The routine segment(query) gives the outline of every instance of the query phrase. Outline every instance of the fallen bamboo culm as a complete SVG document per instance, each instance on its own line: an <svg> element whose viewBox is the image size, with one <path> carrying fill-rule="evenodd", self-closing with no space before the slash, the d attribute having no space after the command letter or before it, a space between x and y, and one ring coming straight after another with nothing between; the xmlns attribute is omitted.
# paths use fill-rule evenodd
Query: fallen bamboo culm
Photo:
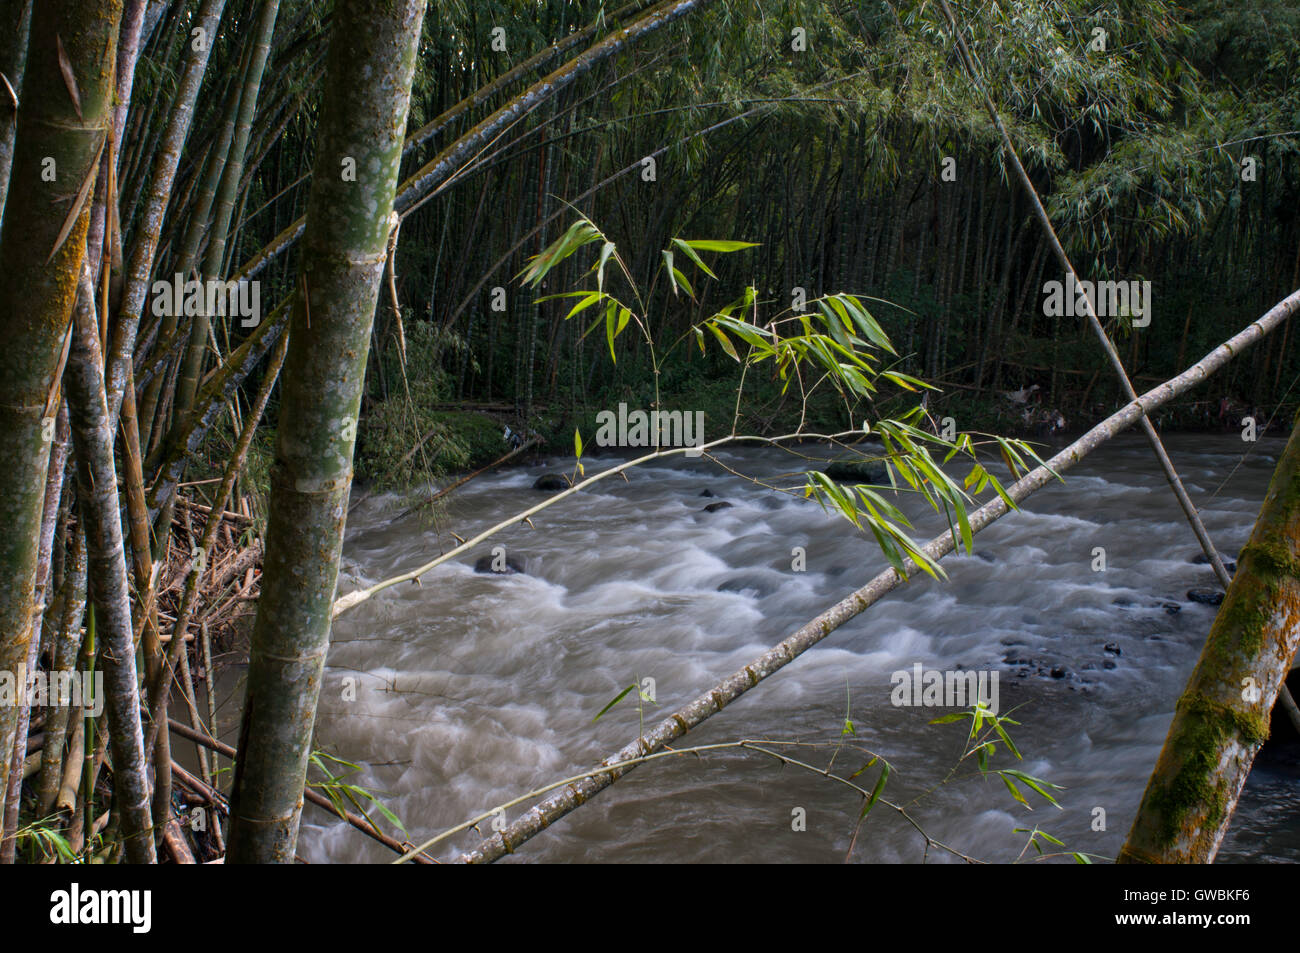
<svg viewBox="0 0 1300 953"><path fill-rule="evenodd" d="M345 821L353 827L397 853L405 856L408 852L409 845L404 844L380 831L364 818L347 811L341 811L325 796L309 788L304 788L303 798ZM236 749L217 740L206 736L169 717L168 726L172 732L190 741L204 746L234 761L237 754ZM416 862L430 864L434 861L421 856L413 858Z"/></svg>
<svg viewBox="0 0 1300 953"><path fill-rule="evenodd" d="M600 763L599 772L556 791L507 827L457 858L457 862L480 863L496 861L594 796L636 766L620 763L646 756L678 738L781 669L906 580L892 567L793 633L789 637L664 719L654 728ZM1300 308L1300 291L1295 291L1268 312L1178 376L1154 388L1097 425L1042 465L1006 489L1007 495L1016 503L1039 489L1105 442L1165 403L1199 385L1213 373L1284 322ZM998 497L970 514L971 533L977 533L1011 510L1006 502ZM921 547L930 559L939 560L955 548L954 534L945 531ZM908 560L909 571L916 571L915 564Z"/></svg>

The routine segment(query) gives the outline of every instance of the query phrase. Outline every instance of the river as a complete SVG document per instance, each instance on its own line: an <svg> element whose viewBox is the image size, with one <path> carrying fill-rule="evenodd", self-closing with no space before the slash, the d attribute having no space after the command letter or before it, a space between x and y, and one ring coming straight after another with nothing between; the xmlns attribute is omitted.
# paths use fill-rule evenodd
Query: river
<svg viewBox="0 0 1300 953"><path fill-rule="evenodd" d="M582 771L635 737L640 716L652 725L887 566L872 539L812 502L755 486L746 476L788 487L798 459L768 447L719 453L720 464L679 459L606 480L411 583L386 591L336 620L317 726L318 745L366 769L351 780L376 793L403 821L416 842L536 787ZM883 794L937 841L981 861L1014 861L1027 847L1021 828L1039 827L1073 850L1111 859L1121 845L1215 608L1189 601L1188 588L1214 585L1210 567L1191 562L1198 548L1143 438L1125 434L976 537L974 554L946 558L947 581L916 577L680 741L678 747L756 739L804 743L789 755L849 775L865 765L867 748L893 765ZM956 861L889 806L877 805L853 840L862 798L848 787L756 753L733 748L664 759L639 769L520 849L508 862L917 862ZM371 498L350 514L340 593L417 566L462 537L542 499L530 486L540 473L572 468L572 460L480 476L455 493L435 528L391 495ZM990 767L1014 768L1060 785L1058 810L1021 785L1032 811L1017 803L997 777L980 778L970 759L944 784L964 750L965 724L929 724L950 709L892 705L893 672L926 669L997 672L1001 710L1022 723L1010 730L1024 761L999 746ZM1270 438L1248 446L1235 436L1173 435L1167 445L1220 550L1233 558L1247 539L1282 443ZM1268 745L1245 790L1219 862L1300 861L1300 744ZM309 806L298 848L307 861L383 861L393 855ZM524 574L475 574L472 563L496 545L524 563ZM623 687L651 677L656 701L639 712L634 693L594 721ZM471 832L438 846L443 860L478 840ZM943 524L912 501L922 539ZM618 461L602 456L586 461L588 475ZM856 779L871 788L879 762ZM796 546L807 554L804 571L794 569ZM1106 569L1096 572L1097 546L1105 549ZM703 507L721 500L734 505L709 514Z"/></svg>

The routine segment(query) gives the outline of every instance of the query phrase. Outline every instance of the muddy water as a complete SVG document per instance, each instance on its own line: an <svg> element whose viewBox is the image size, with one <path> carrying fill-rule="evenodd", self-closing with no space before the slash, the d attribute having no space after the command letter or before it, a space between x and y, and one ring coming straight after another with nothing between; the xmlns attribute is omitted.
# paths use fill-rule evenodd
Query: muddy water
<svg viewBox="0 0 1300 953"><path fill-rule="evenodd" d="M762 489L725 468L788 487L797 461L778 450L750 449L721 453L721 464L683 460L605 481L414 583L388 590L337 621L317 729L319 745L366 768L354 781L381 795L418 841L540 785L581 771L635 737L640 715L630 696L598 721L592 719L625 685L652 677L657 705L643 706L651 723L744 664L887 565L872 541L810 502ZM822 767L841 738L878 754L894 765L885 793L934 838L979 860L1013 861L1026 845L1014 829L1039 825L1073 849L1113 858L1121 843L1215 609L1188 600L1189 587L1214 585L1210 568L1190 562L1198 548L1141 437L1120 437L1066 476L976 538L976 554L946 559L947 582L918 578L838 630L830 638L689 735L684 745L755 739L807 743L792 754ZM524 847L511 861L841 862L849 852L861 799L850 789L751 752L726 750L644 766ZM401 512L401 500L375 497L351 513L340 590L349 591L419 564L462 536L540 500L532 480L573 463L554 459L549 466L482 476L456 493L439 530ZM949 709L891 705L892 673L923 669L997 672L1001 711L1015 706L1022 763L999 749L993 766L1014 767L1061 785L1059 811L1029 792L1033 813L1014 801L998 779L981 780L964 767L945 783L962 752L964 728L928 723ZM1263 439L1245 459L1239 438L1175 436L1170 450L1220 549L1233 556L1248 536L1282 443ZM1280 745L1260 757L1220 861L1300 860L1300 750ZM942 861L901 815L880 807L853 844L852 859L867 862ZM381 861L392 855L309 807L299 848L308 861ZM525 574L476 575L472 562L494 544L525 563ZM852 774L868 757L847 745L834 756L837 770ZM927 538L941 525L909 504ZM463 836L444 845L443 858L477 839ZM1105 548L1107 570L1094 572L1095 547ZM806 570L792 570L796 546L806 552ZM722 499L734 505L710 514L702 507ZM857 735L841 735L847 709ZM616 461L588 460L588 474Z"/></svg>

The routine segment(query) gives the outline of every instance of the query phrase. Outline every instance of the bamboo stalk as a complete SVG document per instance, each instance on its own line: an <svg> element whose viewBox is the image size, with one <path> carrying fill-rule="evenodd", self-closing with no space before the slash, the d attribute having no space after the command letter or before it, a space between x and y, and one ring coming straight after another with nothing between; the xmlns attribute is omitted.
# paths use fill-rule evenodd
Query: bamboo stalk
<svg viewBox="0 0 1300 953"><path fill-rule="evenodd" d="M156 862L149 809L150 797L140 720L134 638L118 496L113 434L105 398L102 359L89 269L83 266L75 317L73 340L66 377L69 412L78 464L77 475L80 504L84 507L91 597L104 635L100 661L105 677L106 705L114 763L114 790L127 859L135 864Z"/></svg>
<svg viewBox="0 0 1300 953"><path fill-rule="evenodd" d="M359 0L340 0L335 11L300 275L302 293L296 295L272 482L263 582L252 640L231 809L228 861L292 863L337 579L366 361L388 238L396 223L392 210L424 6L423 0L395 0L380 11ZM355 159L355 182L340 174L341 157Z"/></svg>
<svg viewBox="0 0 1300 953"><path fill-rule="evenodd" d="M84 531L78 527L74 532L69 569L65 575L63 613L52 657L51 676L73 672L76 660L81 648L81 621L84 615L86 603L87 565ZM59 698L51 707L46 726L47 739L43 749L42 770L37 783L37 803L40 816L47 816L58 799L60 778L63 772L63 748L70 722L81 724L68 700ZM71 760L78 760L78 755L72 755Z"/></svg>
<svg viewBox="0 0 1300 953"><path fill-rule="evenodd" d="M78 288L98 161L108 124L114 59L123 0L43 0L34 7L22 106L24 120L16 131L11 177L24 185L8 193L0 235L0 399L0 470L5 474L5 491L0 497L0 578L0 671L12 676L27 659L44 495L50 449L44 421L58 409L52 395ZM17 706L0 706L0 802L4 802L18 720ZM73 103L64 78L65 67L80 77L78 107ZM54 182L41 174L51 163L58 170Z"/></svg>
<svg viewBox="0 0 1300 953"><path fill-rule="evenodd" d="M226 0L203 0L196 16L195 27L203 31L204 43L190 43L161 147L155 152L151 178L145 193L146 205L127 269L121 305L115 322L112 346L108 353L105 374L110 422L114 430L133 357L136 333L143 313L165 213L172 195L172 187L183 150L188 139L196 102L203 83L211 50L215 47Z"/></svg>

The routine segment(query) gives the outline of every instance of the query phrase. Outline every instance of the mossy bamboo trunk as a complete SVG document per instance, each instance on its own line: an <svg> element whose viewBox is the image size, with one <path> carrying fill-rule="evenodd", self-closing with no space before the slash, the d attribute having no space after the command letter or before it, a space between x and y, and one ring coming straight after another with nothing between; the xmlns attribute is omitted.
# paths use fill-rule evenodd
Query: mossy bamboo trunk
<svg viewBox="0 0 1300 953"><path fill-rule="evenodd" d="M1268 734L1270 715L1300 643L1300 423L1299 419L1276 467L1262 508L1201 654L1200 659L1176 708L1174 718L1118 862L1123 863L1207 863L1213 861L1229 825L1239 795L1257 753Z"/></svg>
<svg viewBox="0 0 1300 953"><path fill-rule="evenodd" d="M17 124L10 188L0 238L0 381L0 471L5 475L5 491L0 497L0 579L0 674L15 673L26 659L33 618L33 600L45 486L56 402L52 398L54 380L76 295L91 204L77 199L89 196L109 117L114 60L123 0L41 0L33 14L23 97ZM17 731L18 707L0 705L0 793L2 803L8 780L10 751ZM75 80L80 104L74 103L60 66L60 48Z"/></svg>
<svg viewBox="0 0 1300 953"><path fill-rule="evenodd" d="M341 0L335 10L302 258L300 287L293 311L274 466L262 589L252 641L231 808L227 862L293 862L331 619L352 471L352 457L372 324L385 257L424 3L420 0L397 0L377 6L362 0Z"/></svg>

